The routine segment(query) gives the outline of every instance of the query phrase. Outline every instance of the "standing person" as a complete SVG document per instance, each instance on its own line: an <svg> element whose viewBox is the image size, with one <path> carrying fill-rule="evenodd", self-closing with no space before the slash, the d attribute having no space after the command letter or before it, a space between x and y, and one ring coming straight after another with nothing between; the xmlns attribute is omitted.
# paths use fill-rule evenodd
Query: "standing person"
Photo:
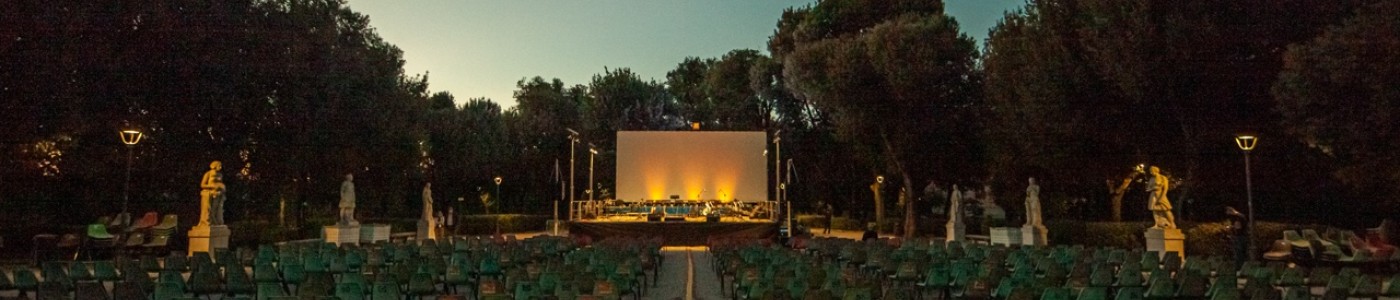
<svg viewBox="0 0 1400 300"><path fill-rule="evenodd" d="M1249 259L1247 251L1249 229L1247 223L1247 218L1233 207L1225 207L1226 215L1229 221L1229 229L1233 256L1236 269L1242 266L1243 263Z"/></svg>
<svg viewBox="0 0 1400 300"><path fill-rule="evenodd" d="M834 208L830 203L826 203L823 208L823 212L825 216L825 227L823 233L829 235L833 226L833 220Z"/></svg>

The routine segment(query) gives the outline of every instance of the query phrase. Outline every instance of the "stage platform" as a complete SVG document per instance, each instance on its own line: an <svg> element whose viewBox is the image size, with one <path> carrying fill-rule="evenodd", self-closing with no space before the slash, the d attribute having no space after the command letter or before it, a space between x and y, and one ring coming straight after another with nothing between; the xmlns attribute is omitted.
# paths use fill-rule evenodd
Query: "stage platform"
<svg viewBox="0 0 1400 300"><path fill-rule="evenodd" d="M772 220L752 221L732 221L706 222L697 220L664 222L628 221L606 220L608 221L572 221L568 223L569 233L573 235L581 235L588 236L595 240L624 236L633 237L661 237L665 246L705 246L710 238L749 238L754 239L775 238L778 233L778 224Z"/></svg>

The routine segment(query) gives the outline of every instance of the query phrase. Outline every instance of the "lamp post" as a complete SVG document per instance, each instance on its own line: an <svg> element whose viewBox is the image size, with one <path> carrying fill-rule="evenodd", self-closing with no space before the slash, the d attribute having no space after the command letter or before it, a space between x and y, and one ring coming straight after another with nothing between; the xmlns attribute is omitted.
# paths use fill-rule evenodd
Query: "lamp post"
<svg viewBox="0 0 1400 300"><path fill-rule="evenodd" d="M774 184L779 186L775 191L774 196L777 201L778 209L782 210L783 206L782 205L783 197L781 187L782 182L781 177L782 172L781 165L781 151L780 147L781 135L781 129L774 131L773 141L775 153L774 172L774 178L775 176ZM789 213L784 209L783 214Z"/></svg>
<svg viewBox="0 0 1400 300"><path fill-rule="evenodd" d="M496 186L496 196L498 200L496 201L500 202L504 202L504 198L502 197L501 196L500 190L500 186L502 182L502 177L500 176L495 176L494 178L494 182Z"/></svg>
<svg viewBox="0 0 1400 300"><path fill-rule="evenodd" d="M589 176L588 187L589 195L588 200L590 201L594 200L594 195L593 191L595 187L594 186L594 159L597 153L598 153L596 147L591 143L589 143L590 160L589 169Z"/></svg>
<svg viewBox="0 0 1400 300"><path fill-rule="evenodd" d="M565 129L569 132L570 148L570 167L568 188L569 212L570 219L573 219L574 215L574 188L575 166L575 150L576 144L579 140L579 133L571 129L567 128Z"/></svg>
<svg viewBox="0 0 1400 300"><path fill-rule="evenodd" d="M120 132L123 143L127 146L127 166L125 176L125 184L122 207L122 213L124 214L128 212L129 195L133 153L134 148L139 142L143 136L142 132L135 130L125 130Z"/></svg>
<svg viewBox="0 0 1400 300"><path fill-rule="evenodd" d="M1257 142L1257 137L1250 135L1240 135L1235 138L1237 145L1243 152L1244 156L1246 179L1247 203L1247 230L1249 256L1252 261L1257 251L1256 245L1253 238L1255 225L1252 195L1252 176L1250 168L1250 153L1254 148Z"/></svg>

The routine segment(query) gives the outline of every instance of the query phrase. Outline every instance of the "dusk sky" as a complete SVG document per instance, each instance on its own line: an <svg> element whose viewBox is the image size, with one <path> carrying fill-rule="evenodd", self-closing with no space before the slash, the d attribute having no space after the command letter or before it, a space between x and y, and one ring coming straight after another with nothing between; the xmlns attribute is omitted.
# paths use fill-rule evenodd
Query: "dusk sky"
<svg viewBox="0 0 1400 300"><path fill-rule="evenodd" d="M603 73L605 68L630 68L644 79L664 81L666 73L687 57L717 58L734 49L755 49L766 53L766 42L785 8L808 5L813 0L663 0L653 1L631 0L563 1L529 0L433 0L411 1L352 0L348 4L353 10L368 15L381 37L404 50L407 74L429 73L429 90L451 92L460 104L470 98L486 97L508 108L516 105L512 95L519 79L537 76L562 79L566 85L587 84L593 75ZM1005 12L1023 5L1023 0L946 0L946 12L958 20L964 32L977 39L980 47L988 31Z"/></svg>

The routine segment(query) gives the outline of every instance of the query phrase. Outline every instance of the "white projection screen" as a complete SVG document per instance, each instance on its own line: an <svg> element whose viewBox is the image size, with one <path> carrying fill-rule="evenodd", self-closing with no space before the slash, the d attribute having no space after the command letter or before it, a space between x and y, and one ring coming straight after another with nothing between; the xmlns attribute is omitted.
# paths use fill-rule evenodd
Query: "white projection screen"
<svg viewBox="0 0 1400 300"><path fill-rule="evenodd" d="M628 201L671 199L672 194L686 200L709 200L754 202L767 200L767 161L765 157L766 133L761 131L744 132L726 131L621 131L617 133L616 188L618 199Z"/></svg>

